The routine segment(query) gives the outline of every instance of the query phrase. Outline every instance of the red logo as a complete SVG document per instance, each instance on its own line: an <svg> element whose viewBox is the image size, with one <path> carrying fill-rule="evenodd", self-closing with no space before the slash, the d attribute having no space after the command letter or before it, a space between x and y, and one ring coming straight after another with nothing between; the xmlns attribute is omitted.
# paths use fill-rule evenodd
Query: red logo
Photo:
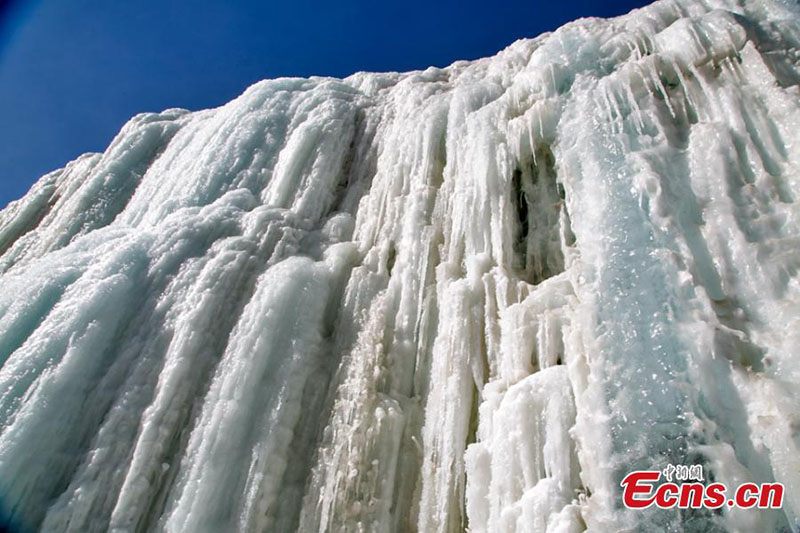
<svg viewBox="0 0 800 533"><path fill-rule="evenodd" d="M663 475L661 471L634 471L625 476L620 485L623 489L623 504L630 509L644 509L654 505L663 509L678 508L682 509L693 508L702 508L717 509L726 505L730 507L749 508L756 507L760 509L780 508L783 502L784 486L780 483L745 483L736 488L731 498L726 498L728 490L725 484L716 482L706 485L697 481L702 481L702 469L699 476L682 475L680 468L671 466L664 470L666 482L656 485ZM677 483L672 481L672 473L675 473Z"/></svg>

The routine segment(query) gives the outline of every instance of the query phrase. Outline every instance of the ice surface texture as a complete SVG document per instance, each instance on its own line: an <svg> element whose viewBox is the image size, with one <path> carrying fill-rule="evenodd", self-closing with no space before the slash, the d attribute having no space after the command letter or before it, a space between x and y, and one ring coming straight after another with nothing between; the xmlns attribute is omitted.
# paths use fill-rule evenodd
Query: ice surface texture
<svg viewBox="0 0 800 533"><path fill-rule="evenodd" d="M800 21L796 4L765 0L664 0L615 20L579 20L551 34L516 43L492 58L403 74L357 74L345 79L281 79L261 82L218 110L137 115L126 125L104 154L87 155L40 179L23 199L0 211L0 494L4 517L21 530L214 532L223 531L549 531L798 531L800 508ZM667 464L702 464L708 477L734 486L745 481L785 483L783 510L627 511L621 507L619 481L631 469L663 467Z"/></svg>

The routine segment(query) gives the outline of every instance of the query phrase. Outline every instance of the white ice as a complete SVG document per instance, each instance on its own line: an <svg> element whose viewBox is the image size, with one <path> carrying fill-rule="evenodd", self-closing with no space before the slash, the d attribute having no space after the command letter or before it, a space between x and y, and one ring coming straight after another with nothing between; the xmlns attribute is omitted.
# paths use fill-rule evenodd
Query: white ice
<svg viewBox="0 0 800 533"><path fill-rule="evenodd" d="M795 3L772 0L663 0L615 20L583 19L535 39L518 41L492 58L410 73L263 81L220 109L137 115L103 154L86 155L39 180L25 197L0 211L0 517L23 531L473 531L799 531L800 512L800 13ZM787 497L782 510L627 511L621 506L619 480L632 469L660 469L667 464L703 464L706 474L731 486L747 481L784 483Z"/></svg>

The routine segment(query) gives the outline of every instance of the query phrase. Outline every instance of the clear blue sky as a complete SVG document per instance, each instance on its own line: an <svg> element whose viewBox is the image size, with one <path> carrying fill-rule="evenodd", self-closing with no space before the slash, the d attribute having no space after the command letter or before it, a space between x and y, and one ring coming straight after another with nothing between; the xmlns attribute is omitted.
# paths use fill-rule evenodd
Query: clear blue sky
<svg viewBox="0 0 800 533"><path fill-rule="evenodd" d="M613 16L650 2L646 0L477 1L435 0L329 0L325 2L293 1L193 0L0 0L0 207L23 195L39 176L88 151L102 151L128 118L139 112L178 107L197 109L217 106L235 97L254 81L270 77L319 75L344 76L357 71L399 71L446 65L458 59L471 59L493 54L518 38L535 36L581 16Z"/></svg>

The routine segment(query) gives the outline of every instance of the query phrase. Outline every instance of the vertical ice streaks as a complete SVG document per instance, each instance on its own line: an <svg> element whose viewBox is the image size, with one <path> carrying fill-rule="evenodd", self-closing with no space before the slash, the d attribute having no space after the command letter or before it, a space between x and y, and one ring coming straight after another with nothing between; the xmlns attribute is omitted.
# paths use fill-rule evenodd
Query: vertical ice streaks
<svg viewBox="0 0 800 533"><path fill-rule="evenodd" d="M583 19L535 39L518 41L493 57L414 72L263 81L221 108L195 112L176 110L134 116L103 154L88 154L41 178L26 196L0 212L0 520L21 531L475 531L800 531L800 282L800 141L800 15L795 4L773 0L662 0L616 20ZM730 485L779 481L787 487L783 509L627 510L621 506L619 481L631 469L657 469L669 464L703 464L707 477Z"/></svg>

